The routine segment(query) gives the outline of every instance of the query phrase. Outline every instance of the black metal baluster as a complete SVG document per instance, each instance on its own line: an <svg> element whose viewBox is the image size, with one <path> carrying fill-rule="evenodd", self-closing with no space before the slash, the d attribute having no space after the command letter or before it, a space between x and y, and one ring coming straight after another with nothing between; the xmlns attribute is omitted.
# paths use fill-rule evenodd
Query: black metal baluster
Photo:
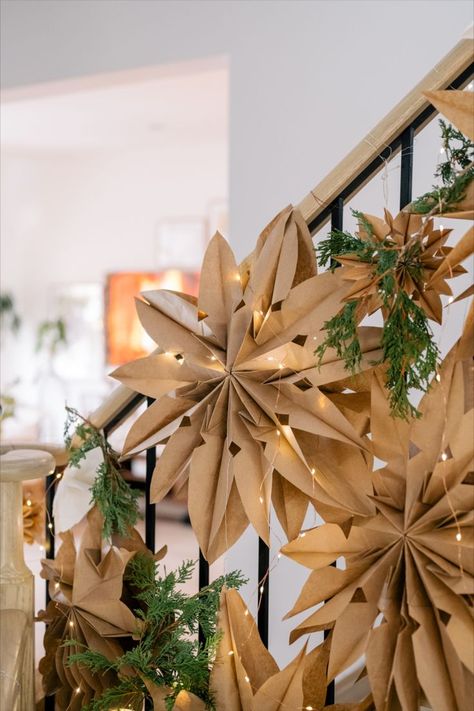
<svg viewBox="0 0 474 711"><path fill-rule="evenodd" d="M45 554L46 558L53 559L55 555L55 543L53 525L53 506L55 493L56 479L56 474L54 473L47 476L45 482L46 491L45 495L46 503L45 538ZM48 582L46 580L46 605L50 600Z"/></svg>
<svg viewBox="0 0 474 711"><path fill-rule="evenodd" d="M259 537L258 546L258 586L259 584L258 597L259 603L257 620L259 633L264 645L268 648L269 610L269 587L270 579L269 572L270 552L269 548L263 540Z"/></svg>
<svg viewBox="0 0 474 711"><path fill-rule="evenodd" d="M55 493L56 481L56 474L54 473L47 476L45 482L45 497L46 509L45 532L45 557L51 559L55 557L55 547L54 530L48 526L53 522L53 505ZM44 703L44 711L55 711L55 695L45 696ZM49 580L45 582L46 593L46 605L50 602L51 598L49 592Z"/></svg>
<svg viewBox="0 0 474 711"><path fill-rule="evenodd" d="M153 473L156 466L156 446L149 448L146 452L146 479L145 502L145 541L148 549L155 553L155 529L156 505L150 502L150 490ZM147 398L147 405L148 407L154 403L154 398Z"/></svg>
<svg viewBox="0 0 474 711"><path fill-rule="evenodd" d="M201 550L199 550L199 567L198 571L199 581L199 589L200 591L205 588L209 585L210 578L209 569L209 563L205 558ZM204 646L206 639L203 629L199 625L199 642L201 646Z"/></svg>
<svg viewBox="0 0 474 711"><path fill-rule="evenodd" d="M412 124L401 134L401 164L400 187L400 210L410 203L412 198L413 164L413 152L415 131Z"/></svg>
<svg viewBox="0 0 474 711"><path fill-rule="evenodd" d="M337 230L342 231L343 229L343 222L344 200L340 197L334 201L331 211L331 231ZM335 682L334 680L328 684L326 695L326 705L335 704ZM324 630L324 640L330 635L330 630ZM335 561L331 564L335 567L337 566Z"/></svg>

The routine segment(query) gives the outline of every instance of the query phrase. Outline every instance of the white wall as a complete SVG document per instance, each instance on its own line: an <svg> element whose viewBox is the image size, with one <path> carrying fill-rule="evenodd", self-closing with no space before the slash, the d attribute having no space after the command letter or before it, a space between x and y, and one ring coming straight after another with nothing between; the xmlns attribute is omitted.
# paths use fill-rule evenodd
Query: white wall
<svg viewBox="0 0 474 711"><path fill-rule="evenodd" d="M136 0L15 0L3 2L2 81L3 88L213 55L229 54L231 70L230 203L232 240L241 258L251 249L258 231L285 203L299 201L456 42L473 17L470 0L410 0L357 1L282 0L271 2L256 0L183 0L179 2Z"/></svg>
<svg viewBox="0 0 474 711"><path fill-rule="evenodd" d="M473 17L470 1L327 1L259 2L251 1L198 2L98 1L83 0L4 3L2 69L4 86L16 86L227 53L230 59L230 186L231 240L240 258L252 249L257 234L275 212L289 202L298 202L393 106L454 45ZM273 625L271 647L280 662L286 661L296 652L285 645L290 624L278 626L277 621L293 602L307 571L283 558L271 577ZM239 564L253 580L247 591L255 591L255 539L250 533L225 562L227 570ZM132 245L128 245L130 260L134 259Z"/></svg>

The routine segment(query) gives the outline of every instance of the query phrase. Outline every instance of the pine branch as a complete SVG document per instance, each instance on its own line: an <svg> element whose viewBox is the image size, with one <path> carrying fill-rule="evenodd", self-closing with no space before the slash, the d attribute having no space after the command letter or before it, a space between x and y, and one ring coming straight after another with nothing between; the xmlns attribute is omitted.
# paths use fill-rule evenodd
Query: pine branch
<svg viewBox="0 0 474 711"><path fill-rule="evenodd" d="M407 210L419 214L434 214L452 211L464 199L468 187L474 178L474 144L458 130L441 119L439 122L443 144L443 149L446 159L438 165L435 177L441 178L441 185L434 185L432 190L419 197L408 206Z"/></svg>
<svg viewBox="0 0 474 711"><path fill-rule="evenodd" d="M70 656L67 664L78 664L87 668L93 673L102 673L107 670L115 671L120 679L118 686L108 690L88 706L88 711L104 711L107 703L115 703L126 695L143 700L148 694L144 679L171 690L166 703L171 710L177 695L183 688L204 700L210 710L214 708L212 696L209 687L209 677L219 638L216 628L220 594L223 586L238 588L246 581L239 572L233 572L214 581L208 586L191 597L180 588L192 575L195 565L193 561L186 561L175 571L159 576L159 564L141 554L137 554L127 566L125 579L135 594L137 602L140 606L134 613L143 620L143 629L141 637L134 647L112 662L98 653L87 649ZM203 647L199 643L196 635L200 625L205 632L207 641Z"/></svg>
<svg viewBox="0 0 474 711"><path fill-rule="evenodd" d="M132 489L122 476L117 454L111 447L99 429L83 417L73 408L66 407L67 417L65 425L64 436L66 445L69 450L69 465L78 467L92 449L100 448L104 460L99 464L94 482L91 488L91 503L98 507L104 519L103 537L110 540L114 533L125 536L130 528L134 526L139 519L138 500L140 493Z"/></svg>

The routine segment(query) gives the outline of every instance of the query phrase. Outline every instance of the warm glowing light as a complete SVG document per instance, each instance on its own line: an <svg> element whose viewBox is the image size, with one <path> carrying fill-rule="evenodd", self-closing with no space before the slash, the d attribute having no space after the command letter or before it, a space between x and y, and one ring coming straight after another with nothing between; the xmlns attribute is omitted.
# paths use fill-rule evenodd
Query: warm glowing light
<svg viewBox="0 0 474 711"><path fill-rule="evenodd" d="M284 365L283 363L279 363L279 366L278 366L280 370L284 369Z"/></svg>
<svg viewBox="0 0 474 711"><path fill-rule="evenodd" d="M259 500L260 504L263 504L264 502L263 496L262 498L260 495Z"/></svg>
<svg viewBox="0 0 474 711"><path fill-rule="evenodd" d="M315 468L311 468L311 474L314 475L315 475L316 471Z"/></svg>
<svg viewBox="0 0 474 711"><path fill-rule="evenodd" d="M27 499L26 503L28 507L31 507L32 503L30 499Z"/></svg>
<svg viewBox="0 0 474 711"><path fill-rule="evenodd" d="M441 381L441 377L439 373L437 373L435 377L436 381L439 382Z"/></svg>
<svg viewBox="0 0 474 711"><path fill-rule="evenodd" d="M277 558L280 559L281 559L282 554L280 553L278 553Z"/></svg>
<svg viewBox="0 0 474 711"><path fill-rule="evenodd" d="M265 593L264 592L264 585L261 585L259 589L261 594Z"/></svg>
<svg viewBox="0 0 474 711"><path fill-rule="evenodd" d="M305 532L302 532L300 535L301 538L304 538L306 534Z"/></svg>
<svg viewBox="0 0 474 711"><path fill-rule="evenodd" d="M74 623L71 619L69 622L69 627L72 627L70 628L74 627Z"/></svg>
<svg viewBox="0 0 474 711"><path fill-rule="evenodd" d="M249 611L247 608L244 613L245 616L248 616L249 615Z"/></svg>
<svg viewBox="0 0 474 711"><path fill-rule="evenodd" d="M445 152L445 147L443 146L439 148L441 149L439 150L440 154L444 154Z"/></svg>
<svg viewBox="0 0 474 711"><path fill-rule="evenodd" d="M80 687L78 687L75 689L75 693L78 694L79 694L81 690Z"/></svg>
<svg viewBox="0 0 474 711"><path fill-rule="evenodd" d="M269 361L273 361L276 359L272 356L268 356L267 359Z"/></svg>
<svg viewBox="0 0 474 711"><path fill-rule="evenodd" d="M456 535L456 539L459 543L462 539L462 535L459 531Z"/></svg>
<svg viewBox="0 0 474 711"><path fill-rule="evenodd" d="M232 656L234 654L233 650L231 650L228 652L228 656Z"/></svg>
<svg viewBox="0 0 474 711"><path fill-rule="evenodd" d="M245 676L245 681L248 683L250 683L250 680L248 676Z"/></svg>
<svg viewBox="0 0 474 711"><path fill-rule="evenodd" d="M239 273L238 272L235 276L235 280L239 282L241 281L241 277Z"/></svg>
<svg viewBox="0 0 474 711"><path fill-rule="evenodd" d="M305 709L305 711L313 711L313 707L311 706L306 706Z"/></svg>
<svg viewBox="0 0 474 711"><path fill-rule="evenodd" d="M448 454L447 456L446 452L443 452L441 455L441 457L442 461L446 461L448 458Z"/></svg>
<svg viewBox="0 0 474 711"><path fill-rule="evenodd" d="M441 233L443 232L444 228L445 227L441 224L440 223L439 229Z"/></svg>
<svg viewBox="0 0 474 711"><path fill-rule="evenodd" d="M279 430L277 428L276 432L277 436L280 436L281 434Z"/></svg>
<svg viewBox="0 0 474 711"><path fill-rule="evenodd" d="M39 548L39 550L43 552L45 551L45 547L42 545L40 545Z"/></svg>
<svg viewBox="0 0 474 711"><path fill-rule="evenodd" d="M216 356L212 355L211 357L210 355L210 359L211 361L215 361L217 360Z"/></svg>
<svg viewBox="0 0 474 711"><path fill-rule="evenodd" d="M448 304L452 304L454 300L454 297L452 296L451 295L448 299Z"/></svg>
<svg viewBox="0 0 474 711"><path fill-rule="evenodd" d="M53 526L53 525L52 523L48 523L48 529L51 530L52 530Z"/></svg>
<svg viewBox="0 0 474 711"><path fill-rule="evenodd" d="M56 479L61 479L62 475L62 474L58 472L56 475Z"/></svg>

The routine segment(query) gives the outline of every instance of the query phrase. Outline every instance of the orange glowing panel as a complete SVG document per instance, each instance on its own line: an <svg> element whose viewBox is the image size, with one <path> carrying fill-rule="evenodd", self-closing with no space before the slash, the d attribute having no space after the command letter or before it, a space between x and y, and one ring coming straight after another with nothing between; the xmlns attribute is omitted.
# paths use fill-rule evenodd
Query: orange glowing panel
<svg viewBox="0 0 474 711"><path fill-rule="evenodd" d="M150 353L156 346L143 329L136 313L135 300L143 291L161 289L167 289L197 296L199 285L199 272L183 272L174 268L166 271L155 273L127 272L111 274L107 277L105 317L106 321L106 336L107 364L112 365L120 365L137 358L143 357Z"/></svg>

